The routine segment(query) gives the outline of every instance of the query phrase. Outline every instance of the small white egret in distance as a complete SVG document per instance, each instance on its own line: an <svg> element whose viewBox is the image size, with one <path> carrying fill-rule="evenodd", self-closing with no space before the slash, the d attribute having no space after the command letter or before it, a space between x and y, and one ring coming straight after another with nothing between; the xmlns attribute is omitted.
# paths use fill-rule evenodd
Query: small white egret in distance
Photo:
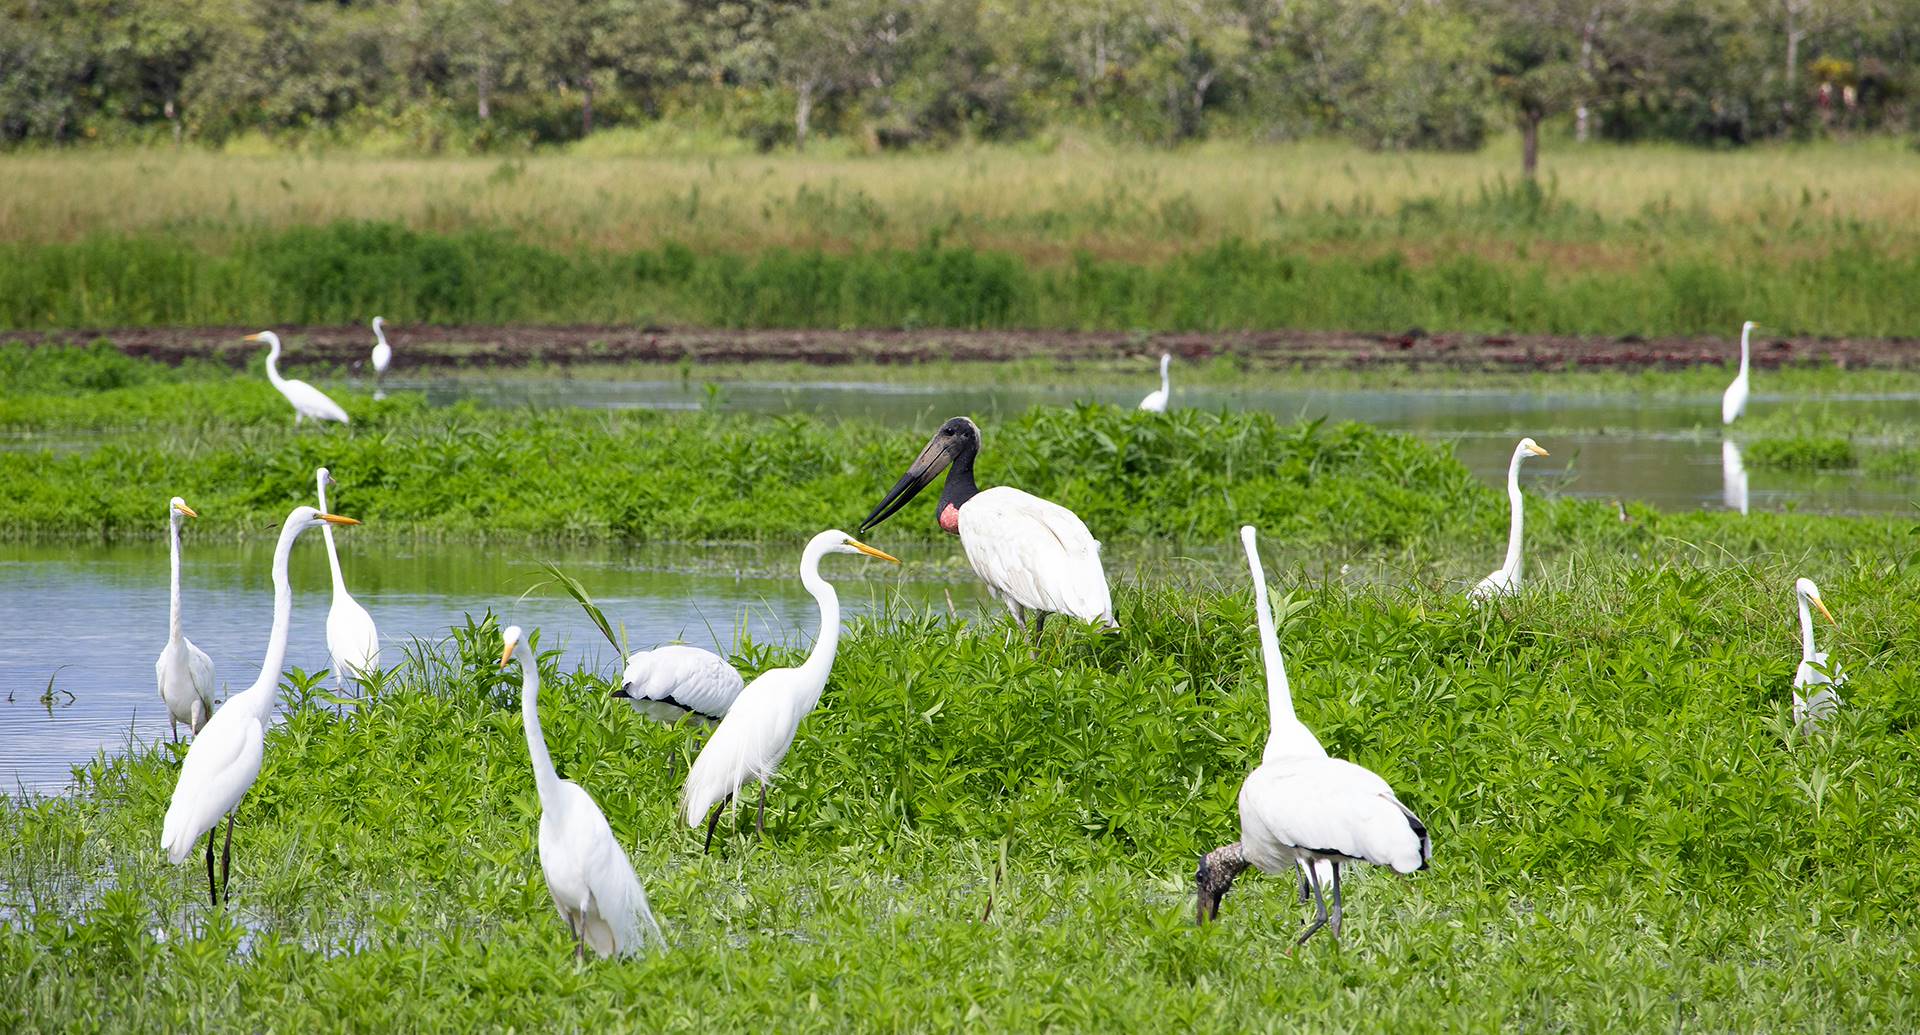
<svg viewBox="0 0 1920 1035"><path fill-rule="evenodd" d="M683 789L682 804L687 824L694 829L710 811L704 850L709 850L721 810L750 778L760 782L760 800L755 829L764 834L765 789L791 745L801 721L815 708L828 680L841 632L841 610L836 590L819 574L820 561L829 554L861 554L898 564L898 559L835 529L814 535L804 550L800 566L802 584L816 599L820 612L820 632L808 659L798 667L769 669L746 686L696 758Z"/></svg>
<svg viewBox="0 0 1920 1035"><path fill-rule="evenodd" d="M653 720L670 724L690 716L697 722L711 725L722 720L741 693L746 682L727 660L712 652L691 645L669 644L651 650L635 651L628 659L621 687L612 693L613 697L625 700L639 713Z"/></svg>
<svg viewBox="0 0 1920 1035"><path fill-rule="evenodd" d="M664 939L653 916L644 890L593 797L576 783L559 778L547 749L538 715L539 671L528 638L515 625L503 631L502 670L517 657L523 670L522 704L523 722L541 810L537 843L542 869L556 908L575 938L576 957L583 957L587 945L603 958L643 951L650 941L664 946Z"/></svg>
<svg viewBox="0 0 1920 1035"><path fill-rule="evenodd" d="M1750 394L1750 333L1759 326L1754 321L1746 321L1742 326L1740 362L1736 377L1723 394L1722 407L1723 425L1731 425L1743 412Z"/></svg>
<svg viewBox="0 0 1920 1035"><path fill-rule="evenodd" d="M1143 397L1138 408L1143 411L1162 413L1166 411L1170 398L1169 367L1171 357L1170 353L1164 353L1160 358L1159 370L1160 374L1160 388Z"/></svg>
<svg viewBox="0 0 1920 1035"><path fill-rule="evenodd" d="M972 471L981 443L979 428L968 418L955 416L943 424L908 470L860 525L863 534L899 511L943 471L947 472L937 511L938 524L945 532L958 535L971 566L987 585L991 594L1005 605L1024 632L1028 610L1038 613L1031 631L1037 643L1048 613L1060 613L1116 629L1110 592L1100 560L1100 544L1071 510L1007 485L979 490Z"/></svg>
<svg viewBox="0 0 1920 1035"><path fill-rule="evenodd" d="M1511 509L1510 531L1507 552L1503 565L1475 585L1469 592L1469 598L1477 602L1493 597L1511 595L1517 591L1521 583L1524 512L1523 498L1519 485L1519 472L1522 462L1529 456L1545 457L1551 455L1529 437L1518 443L1511 459L1508 475L1508 493Z"/></svg>
<svg viewBox="0 0 1920 1035"><path fill-rule="evenodd" d="M266 331L246 336L244 340L251 342L266 342L269 346L266 369L270 381L295 409L295 423L299 424L304 417L318 421L336 421L344 424L349 423L349 416L339 405L319 390L303 380L283 378L278 372L277 363L281 350L281 343L277 333Z"/></svg>
<svg viewBox="0 0 1920 1035"><path fill-rule="evenodd" d="M1257 622L1268 690L1270 731L1260 764L1245 780L1239 798L1242 839L1203 855L1196 874L1197 918L1201 924L1217 918L1220 905L1236 877L1251 865L1268 874L1304 872L1316 905L1316 917L1299 938L1301 944L1326 925L1338 940L1342 923L1341 865L1363 862L1389 867L1403 874L1427 868L1432 845L1425 825L1399 801L1387 782L1364 767L1328 756L1318 739L1296 718L1252 526L1240 531L1254 581ZM1333 909L1326 905L1324 870L1331 865Z"/></svg>
<svg viewBox="0 0 1920 1035"><path fill-rule="evenodd" d="M169 501L169 534L171 566L169 636L156 661L155 670L159 693L168 711L173 739L177 741L179 724L186 723L191 732L198 733L211 717L214 708L215 672L212 660L183 634L181 608L181 522L184 517L199 517L181 497L175 496Z"/></svg>
<svg viewBox="0 0 1920 1035"><path fill-rule="evenodd" d="M332 582L332 600L326 624L326 636L336 688L343 689L345 678L363 680L379 669L380 646L376 624L367 609L355 600L346 587L331 527L322 527ZM327 467L316 470L318 505L323 512L328 509L327 490L329 485L336 484Z"/></svg>
<svg viewBox="0 0 1920 1035"><path fill-rule="evenodd" d="M385 335L383 317L375 316L371 325L377 340L371 354L371 361L376 374L383 375L389 367L392 356L392 350Z"/></svg>
<svg viewBox="0 0 1920 1035"><path fill-rule="evenodd" d="M1722 439L1723 495L1724 502L1728 509L1736 510L1745 516L1749 510L1748 476L1744 463L1742 453L1737 443L1730 439Z"/></svg>
<svg viewBox="0 0 1920 1035"><path fill-rule="evenodd" d="M1824 721L1838 712L1842 702L1835 689L1846 681L1846 676L1835 667L1829 668L1828 653L1815 650L1814 627L1809 605L1815 607L1837 628L1837 623L1822 601L1818 586L1808 578L1799 578L1794 586L1801 632L1802 657L1793 682L1793 717L1796 728L1804 732L1817 730Z"/></svg>
<svg viewBox="0 0 1920 1035"><path fill-rule="evenodd" d="M260 674L249 688L231 697L194 737L185 759L164 820L161 844L172 864L184 862L201 833L207 834L206 859L210 898L216 906L227 885L232 841L232 812L258 777L262 762L265 732L275 707L288 643L293 598L287 574L290 551L300 534L313 527L332 524L355 525L358 521L300 506L291 511L283 524L273 557L271 573L274 595L272 626ZM214 885L213 835L223 815L228 819L219 886Z"/></svg>

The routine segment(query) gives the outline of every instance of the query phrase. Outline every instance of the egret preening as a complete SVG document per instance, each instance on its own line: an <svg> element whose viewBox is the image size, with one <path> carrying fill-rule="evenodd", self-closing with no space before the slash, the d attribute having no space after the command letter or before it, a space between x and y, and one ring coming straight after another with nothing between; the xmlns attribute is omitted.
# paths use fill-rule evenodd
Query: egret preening
<svg viewBox="0 0 1920 1035"><path fill-rule="evenodd" d="M1837 713L1842 702L1835 689L1847 680L1844 674L1828 667L1828 654L1815 650L1814 625L1809 608L1810 603L1837 628L1837 623L1822 601L1818 587L1809 579L1799 578L1794 586L1801 631L1802 657L1793 682L1793 715L1795 726L1803 732L1815 730L1827 719Z"/></svg>
<svg viewBox="0 0 1920 1035"><path fill-rule="evenodd" d="M231 813L256 780L261 768L265 733L275 706L287 648L293 596L288 579L289 555L296 539L306 530L321 525L353 525L359 522L304 506L296 508L285 519L274 554L271 573L274 595L272 626L260 674L251 687L229 698L196 735L185 758L163 824L161 844L172 864L185 861L201 833L208 835L205 854L211 901L217 906L228 880L233 826ZM214 885L213 834L223 816L228 819L219 886Z"/></svg>
<svg viewBox="0 0 1920 1035"><path fill-rule="evenodd" d="M500 665L503 670L517 656L523 671L522 706L524 727L541 810L537 844L542 868L554 905L574 936L577 958L590 945L601 958L644 950L649 942L665 943L631 863L592 796L574 782L560 779L548 753L538 716L539 675L536 659L519 626L506 628Z"/></svg>
<svg viewBox="0 0 1920 1035"><path fill-rule="evenodd" d="M182 518L199 516L177 495L169 501L169 534L171 567L169 636L156 661L155 670L159 693L168 711L173 739L177 741L179 724L185 723L196 735L210 718L214 710L215 670L210 658L184 635L182 629L180 578L181 572L180 535Z"/></svg>
<svg viewBox="0 0 1920 1035"><path fill-rule="evenodd" d="M1270 874L1302 872L1316 903L1316 917L1299 938L1301 944L1326 925L1338 939L1342 922L1341 865L1363 862L1386 866L1404 874L1427 868L1432 848L1427 829L1378 775L1356 764L1329 757L1315 736L1295 716L1253 528L1246 525L1240 530L1255 586L1256 613L1268 691L1270 731L1261 762L1243 784L1239 798L1242 839L1202 856L1196 875L1197 917L1201 924L1217 918L1220 904L1236 877L1250 865ZM1327 908L1323 873L1331 866L1333 909Z"/></svg>
<svg viewBox="0 0 1920 1035"><path fill-rule="evenodd" d="M371 354L371 362L377 375L383 375L389 367L393 353L384 333L384 321L382 317L375 316L371 325L377 340Z"/></svg>
<svg viewBox="0 0 1920 1035"><path fill-rule="evenodd" d="M697 647L676 644L633 653L629 658L621 686L611 696L626 700L638 713L657 721L670 724L689 716L704 724L715 724L725 717L746 684L729 662L712 652Z"/></svg>
<svg viewBox="0 0 1920 1035"><path fill-rule="evenodd" d="M898 564L899 560L836 529L817 533L804 549L800 567L802 585L816 598L820 612L820 632L810 655L800 667L770 669L744 687L693 763L682 793L683 812L690 827L696 828L710 811L704 850L709 850L721 809L750 778L760 782L760 801L755 828L764 834L765 789L792 743L800 723L815 707L829 678L841 630L840 603L835 589L819 575L820 561L829 554L862 554Z"/></svg>
<svg viewBox="0 0 1920 1035"><path fill-rule="evenodd" d="M1746 321L1742 326L1740 363L1736 377L1725 391L1722 403L1723 425L1730 425L1742 414L1750 393L1750 354L1749 341L1751 332L1759 325L1752 321Z"/></svg>
<svg viewBox="0 0 1920 1035"><path fill-rule="evenodd" d="M323 527L323 533L332 581L332 600L326 624L326 634L336 688L344 688L344 680L350 677L360 681L379 669L379 640L376 626L369 612L351 596L346 587L331 527ZM336 483L326 467L316 470L319 510L327 510L327 487Z"/></svg>
<svg viewBox="0 0 1920 1035"><path fill-rule="evenodd" d="M1164 352L1160 359L1159 369L1160 373L1160 388L1144 397L1138 406L1140 410L1159 413L1165 413L1170 399L1169 366L1171 358L1170 354Z"/></svg>
<svg viewBox="0 0 1920 1035"><path fill-rule="evenodd" d="M1519 472L1522 462L1529 456L1550 456L1548 452L1539 446L1530 438L1525 438L1516 447L1511 460L1508 475L1508 492L1511 508L1510 534L1506 556L1503 566L1483 579L1469 591L1470 600L1481 601L1491 597L1511 595L1517 591L1521 582L1524 511L1523 497L1519 485Z"/></svg>
<svg viewBox="0 0 1920 1035"><path fill-rule="evenodd" d="M979 490L972 472L981 441L978 427L965 416L947 420L912 465L859 527L863 533L878 525L913 499L945 469L947 473L936 513L940 528L958 535L970 563L995 598L1003 602L1024 632L1028 610L1038 612L1032 631L1037 642L1048 613L1061 613L1116 629L1109 589L1100 560L1100 544L1077 516L1065 508L1018 489L1003 486Z"/></svg>
<svg viewBox="0 0 1920 1035"><path fill-rule="evenodd" d="M266 331L246 336L244 340L251 342L266 342L269 346L266 368L270 382L288 401L296 411L295 424L300 423L303 417L319 421L336 421L344 424L349 423L349 416L339 405L319 390L302 380L282 378L278 371L277 364L281 349L281 343L277 333Z"/></svg>

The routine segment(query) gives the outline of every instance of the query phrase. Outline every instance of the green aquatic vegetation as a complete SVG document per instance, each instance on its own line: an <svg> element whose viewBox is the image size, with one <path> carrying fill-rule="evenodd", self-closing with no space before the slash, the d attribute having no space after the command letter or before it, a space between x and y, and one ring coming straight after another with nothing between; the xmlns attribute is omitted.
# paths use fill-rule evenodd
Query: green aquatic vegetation
<svg viewBox="0 0 1920 1035"><path fill-rule="evenodd" d="M0 1026L21 1027L456 1027L847 1030L982 1028L1448 1030L1500 1027L1898 1028L1919 1004L1901 966L1913 953L1920 858L1908 850L1917 795L1911 563L1865 535L1854 546L1892 563L1852 566L1821 579L1842 626L1825 644L1856 673L1833 733L1808 739L1791 731L1786 694L1796 654L1788 588L1797 569L1779 559L1725 563L1672 546L1643 564L1621 551L1593 551L1543 586L1484 610L1423 589L1355 589L1283 573L1282 633L1301 715L1333 752L1380 771L1435 832L1435 867L1407 880L1372 871L1351 883L1345 947L1292 951L1302 912L1288 878L1243 881L1213 928L1193 928L1190 883L1197 853L1235 836L1234 796L1266 736L1265 703L1245 576L1190 588L1121 588L1116 634L1059 628L1036 653L1001 620L970 624L904 610L852 623L819 710L806 721L771 796L764 841L743 810L708 857L673 807L697 730L644 722L609 696L609 680L542 651L544 724L560 772L594 792L647 887L671 947L642 961L578 966L538 874L535 801L511 678L498 672L498 625L489 615L411 649L403 665L351 708L297 702L270 736L262 779L239 811L232 909L209 910L193 866L165 867L153 845L180 754L172 745L96 761L65 798L0 801ZM795 659L798 649L755 647L738 659L749 672Z"/></svg>
<svg viewBox="0 0 1920 1035"><path fill-rule="evenodd" d="M1856 468L1858 461L1853 445L1848 439L1833 437L1798 437L1794 438L1763 438L1748 443L1743 447L1745 462L1754 467L1796 470L1838 470Z"/></svg>

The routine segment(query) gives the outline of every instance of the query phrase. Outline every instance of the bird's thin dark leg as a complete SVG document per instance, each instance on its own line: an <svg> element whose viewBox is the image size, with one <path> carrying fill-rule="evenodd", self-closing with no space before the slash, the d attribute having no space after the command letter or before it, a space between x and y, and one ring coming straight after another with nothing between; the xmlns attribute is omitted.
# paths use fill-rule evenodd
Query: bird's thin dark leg
<svg viewBox="0 0 1920 1035"><path fill-rule="evenodd" d="M221 871L221 896L229 900L228 886L230 878L230 859L232 835L234 818L230 813L227 818L226 834L222 852Z"/></svg>
<svg viewBox="0 0 1920 1035"><path fill-rule="evenodd" d="M1329 916L1316 867L1309 864L1307 871L1314 896L1317 911L1315 920L1309 925L1300 937L1297 944L1303 945L1311 936L1328 923Z"/></svg>
<svg viewBox="0 0 1920 1035"><path fill-rule="evenodd" d="M175 744L179 742L178 725L178 721L170 716L170 724L172 740Z"/></svg>
<svg viewBox="0 0 1920 1035"><path fill-rule="evenodd" d="M208 832L205 857L209 884L210 905L217 906L219 902L215 881L214 850L215 832L217 828L217 823L214 828L210 828Z"/></svg>
<svg viewBox="0 0 1920 1035"><path fill-rule="evenodd" d="M1308 875L1311 865L1302 868L1299 884L1298 899L1299 904L1306 905L1311 899L1311 892Z"/></svg>
<svg viewBox="0 0 1920 1035"><path fill-rule="evenodd" d="M1048 612L1040 611L1034 621L1034 643L1036 647L1040 644L1044 628L1045 621L1048 616Z"/></svg>
<svg viewBox="0 0 1920 1035"><path fill-rule="evenodd" d="M730 801L733 795L729 795L716 804L711 813L707 829L705 844L703 848L703 854L709 854L715 830L721 813Z"/></svg>
<svg viewBox="0 0 1920 1035"><path fill-rule="evenodd" d="M1341 935L1343 909L1341 879L1341 865L1337 862L1332 865L1334 870L1333 881L1333 904L1330 922L1330 929L1333 937L1337 942Z"/></svg>
<svg viewBox="0 0 1920 1035"><path fill-rule="evenodd" d="M766 799L766 783L761 781L759 791L759 799L756 820L756 834L764 838L764 818Z"/></svg>

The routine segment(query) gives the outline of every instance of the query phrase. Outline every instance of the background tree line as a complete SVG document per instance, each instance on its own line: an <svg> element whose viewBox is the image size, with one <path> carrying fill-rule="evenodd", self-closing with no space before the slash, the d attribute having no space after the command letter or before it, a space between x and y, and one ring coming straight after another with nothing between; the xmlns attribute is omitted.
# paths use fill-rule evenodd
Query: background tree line
<svg viewBox="0 0 1920 1035"><path fill-rule="evenodd" d="M329 136L347 144L376 130L422 151L512 149L667 120L763 147L803 147L827 135L868 149L1026 136L1059 125L1083 126L1119 138L1169 144L1211 135L1275 139L1337 132L1381 148L1472 148L1502 124L1520 128L1530 162L1541 123L1564 116L1579 136L1729 144L1837 130L1913 129L1920 76L1920 0L0 0L0 143L171 138L216 144L248 132Z"/></svg>

